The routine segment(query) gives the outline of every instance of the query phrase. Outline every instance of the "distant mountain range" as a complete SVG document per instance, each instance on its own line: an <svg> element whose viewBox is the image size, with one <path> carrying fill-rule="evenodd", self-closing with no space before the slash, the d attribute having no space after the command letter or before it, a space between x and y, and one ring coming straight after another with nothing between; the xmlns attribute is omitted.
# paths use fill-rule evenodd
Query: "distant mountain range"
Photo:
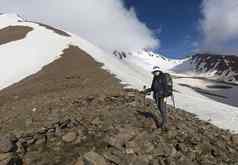
<svg viewBox="0 0 238 165"><path fill-rule="evenodd" d="M115 51L113 52L114 56L120 57L118 58L124 60L129 59L133 64L133 60L137 61L137 65L139 65L143 67L147 70L155 65L159 66L162 70L167 71L171 71L178 74L184 74L188 76L201 77L209 78L229 82L238 82L238 56L231 55L227 55L203 54L196 54L190 57L182 59L172 59L168 58L163 55L154 53L149 51L143 51L131 52L130 53Z"/></svg>
<svg viewBox="0 0 238 165"><path fill-rule="evenodd" d="M196 54L198 55L194 55L191 60L192 64L195 66L195 70L198 72L211 73L219 79L227 81L232 82L238 81L238 56L234 56L229 55L225 56L224 55L204 54Z"/></svg>

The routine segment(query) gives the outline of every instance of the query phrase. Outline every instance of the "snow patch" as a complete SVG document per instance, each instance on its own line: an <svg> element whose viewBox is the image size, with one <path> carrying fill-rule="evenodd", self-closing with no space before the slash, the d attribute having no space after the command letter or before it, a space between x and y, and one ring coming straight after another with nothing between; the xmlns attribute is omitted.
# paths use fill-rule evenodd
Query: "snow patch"
<svg viewBox="0 0 238 165"><path fill-rule="evenodd" d="M59 58L65 48L67 48L70 42L70 39L61 36L45 28L33 23L25 22L18 22L19 18L14 15L10 17L10 21L4 23L4 26L15 25L13 26L21 25L31 27L35 30L29 32L25 38L20 40L11 42L0 46L0 53L2 56L2 60L0 60L0 73L1 77L0 82L0 90L6 87L23 79L28 76L37 72L44 66L50 63ZM8 15L3 15L3 17L8 17Z"/></svg>

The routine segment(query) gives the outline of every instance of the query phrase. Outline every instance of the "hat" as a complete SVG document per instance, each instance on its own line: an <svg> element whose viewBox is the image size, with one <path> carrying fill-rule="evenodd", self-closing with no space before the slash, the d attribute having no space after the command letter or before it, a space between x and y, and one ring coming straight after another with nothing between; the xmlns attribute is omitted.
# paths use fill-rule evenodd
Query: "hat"
<svg viewBox="0 0 238 165"><path fill-rule="evenodd" d="M156 66L154 66L152 72L153 73L160 71L160 67Z"/></svg>

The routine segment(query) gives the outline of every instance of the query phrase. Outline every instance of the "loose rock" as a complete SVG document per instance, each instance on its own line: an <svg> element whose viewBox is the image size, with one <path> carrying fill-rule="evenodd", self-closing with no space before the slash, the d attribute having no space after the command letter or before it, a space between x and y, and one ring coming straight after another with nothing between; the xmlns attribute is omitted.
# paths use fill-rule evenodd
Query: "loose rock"
<svg viewBox="0 0 238 165"><path fill-rule="evenodd" d="M105 161L104 157L103 157L95 152L92 151L84 155L84 161L86 165L106 165L106 161Z"/></svg>
<svg viewBox="0 0 238 165"><path fill-rule="evenodd" d="M5 153L10 152L14 149L14 145L10 138L5 137L1 137L3 138L0 138L0 153Z"/></svg>
<svg viewBox="0 0 238 165"><path fill-rule="evenodd" d="M70 132L66 134L62 137L62 139L63 141L69 143L74 141L75 139L76 141L77 135L75 132Z"/></svg>

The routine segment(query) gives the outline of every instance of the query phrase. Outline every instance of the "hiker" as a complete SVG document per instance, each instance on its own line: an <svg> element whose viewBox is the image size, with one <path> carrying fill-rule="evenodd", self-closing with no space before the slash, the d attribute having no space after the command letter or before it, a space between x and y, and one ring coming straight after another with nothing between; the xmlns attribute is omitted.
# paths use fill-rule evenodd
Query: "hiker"
<svg viewBox="0 0 238 165"><path fill-rule="evenodd" d="M163 73L158 66L154 66L153 69L152 73L154 77L152 83L151 88L145 90L144 93L147 94L153 92L153 97L156 103L161 115L162 120L160 124L158 125L163 129L167 129L167 114L165 98L171 96L172 96L172 79L168 73Z"/></svg>

